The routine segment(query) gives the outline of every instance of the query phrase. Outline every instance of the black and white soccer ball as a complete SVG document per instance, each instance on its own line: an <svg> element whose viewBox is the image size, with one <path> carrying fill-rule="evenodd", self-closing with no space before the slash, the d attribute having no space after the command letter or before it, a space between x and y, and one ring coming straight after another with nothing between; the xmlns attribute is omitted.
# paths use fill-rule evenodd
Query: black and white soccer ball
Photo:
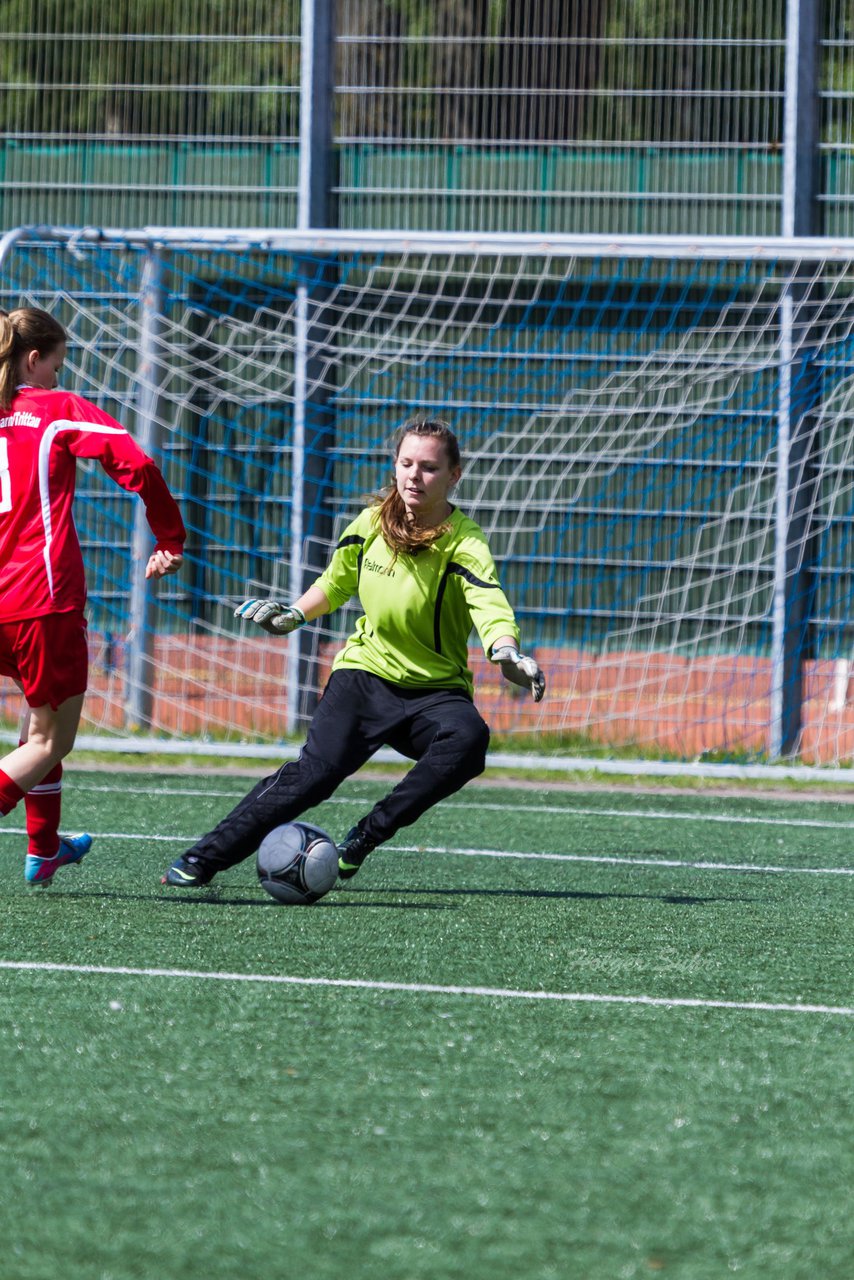
<svg viewBox="0 0 854 1280"><path fill-rule="evenodd" d="M281 904L308 905L320 900L333 886L338 874L338 851L330 836L323 830L309 823L299 821L278 826L265 836L257 852L256 863L259 880L263 888Z"/></svg>

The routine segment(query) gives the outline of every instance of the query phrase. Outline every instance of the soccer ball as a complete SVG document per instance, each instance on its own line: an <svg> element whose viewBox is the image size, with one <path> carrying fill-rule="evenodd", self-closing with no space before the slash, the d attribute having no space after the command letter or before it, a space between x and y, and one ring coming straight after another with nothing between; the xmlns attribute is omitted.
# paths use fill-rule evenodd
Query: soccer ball
<svg viewBox="0 0 854 1280"><path fill-rule="evenodd" d="M257 852L256 863L261 886L281 904L308 905L317 901L333 887L338 874L338 851L330 836L320 828L305 822L294 822L278 826L265 836Z"/></svg>

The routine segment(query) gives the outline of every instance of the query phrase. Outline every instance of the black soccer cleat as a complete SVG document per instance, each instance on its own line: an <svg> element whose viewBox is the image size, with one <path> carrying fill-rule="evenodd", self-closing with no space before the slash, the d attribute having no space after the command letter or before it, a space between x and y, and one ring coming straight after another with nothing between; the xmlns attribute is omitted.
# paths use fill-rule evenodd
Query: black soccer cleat
<svg viewBox="0 0 854 1280"><path fill-rule="evenodd" d="M185 888L199 888L208 884L215 873L206 868L198 859L181 856L169 867L161 879L161 884Z"/></svg>
<svg viewBox="0 0 854 1280"><path fill-rule="evenodd" d="M340 879L346 880L356 875L364 861L376 846L358 827L354 827L348 833L344 840L338 847L338 875Z"/></svg>

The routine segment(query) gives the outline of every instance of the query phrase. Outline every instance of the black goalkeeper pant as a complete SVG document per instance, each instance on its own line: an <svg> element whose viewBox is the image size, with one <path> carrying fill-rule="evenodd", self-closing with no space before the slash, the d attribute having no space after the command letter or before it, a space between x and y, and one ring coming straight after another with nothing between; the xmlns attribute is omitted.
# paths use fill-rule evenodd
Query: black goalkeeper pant
<svg viewBox="0 0 854 1280"><path fill-rule="evenodd" d="M405 690L365 671L342 669L332 674L312 720L301 756L259 782L217 826L184 854L202 862L212 873L222 871L254 854L265 835L278 825L297 819L303 812L330 797L342 781L358 770L384 744L418 761L391 792L375 805L358 826L375 845L388 840L401 828L412 823L427 810L484 771L490 731L465 690Z"/></svg>

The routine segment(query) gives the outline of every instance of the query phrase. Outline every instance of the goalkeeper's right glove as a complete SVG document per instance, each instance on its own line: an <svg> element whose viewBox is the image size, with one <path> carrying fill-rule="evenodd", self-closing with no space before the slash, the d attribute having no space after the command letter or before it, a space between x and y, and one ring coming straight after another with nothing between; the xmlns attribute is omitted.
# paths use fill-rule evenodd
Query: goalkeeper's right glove
<svg viewBox="0 0 854 1280"><path fill-rule="evenodd" d="M279 635L286 635L306 624L306 618L302 611L294 606L289 606L270 600L248 599L238 606L235 610L234 616L245 620L254 622L270 634Z"/></svg>
<svg viewBox="0 0 854 1280"><path fill-rule="evenodd" d="M535 702L540 702L544 695L546 684L545 676L534 658L522 655L515 646L505 645L492 648L489 654L490 661L500 666L503 676L509 681L529 690Z"/></svg>

